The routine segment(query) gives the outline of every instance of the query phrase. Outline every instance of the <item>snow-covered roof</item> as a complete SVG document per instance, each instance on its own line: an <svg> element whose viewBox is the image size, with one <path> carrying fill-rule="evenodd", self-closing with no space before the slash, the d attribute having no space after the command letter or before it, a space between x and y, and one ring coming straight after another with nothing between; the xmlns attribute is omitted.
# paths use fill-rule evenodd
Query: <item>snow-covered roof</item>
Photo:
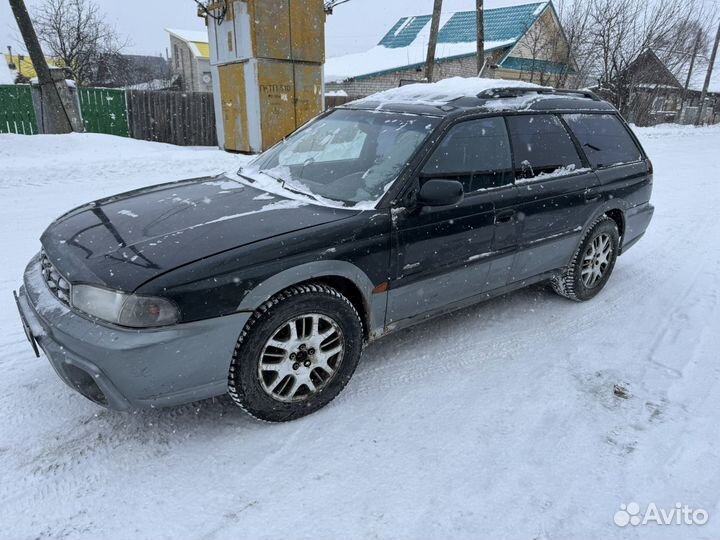
<svg viewBox="0 0 720 540"><path fill-rule="evenodd" d="M471 78L453 77L431 84L423 83L413 84L381 92L353 102L354 105L370 104L379 108L387 104L410 103L414 105L424 105L441 107L455 100L465 97L475 97L482 93L494 90L514 88L544 89L545 87L520 81L512 81L500 79L488 79L475 77ZM533 91L533 97L538 98Z"/></svg>
<svg viewBox="0 0 720 540"><path fill-rule="evenodd" d="M199 30L176 29L166 28L166 31L174 35L179 39L186 41L193 42L203 42L208 43L208 34L206 30L197 31Z"/></svg>
<svg viewBox="0 0 720 540"><path fill-rule="evenodd" d="M368 51L327 59L325 67L325 77L328 82L337 81L389 71L425 63L430 31L431 15L421 15L404 17L397 21L376 46ZM485 42L484 47L487 52L515 45L526 33L549 5L549 1L535 2L505 7L485 9ZM441 15L436 56L439 60L475 54L477 47L477 27L475 11L460 11Z"/></svg>
<svg viewBox="0 0 720 540"><path fill-rule="evenodd" d="M209 58L210 54L209 47L209 41L208 34L206 30L201 31L181 29L174 29L166 28L165 30L171 35L187 43L190 49L197 58Z"/></svg>

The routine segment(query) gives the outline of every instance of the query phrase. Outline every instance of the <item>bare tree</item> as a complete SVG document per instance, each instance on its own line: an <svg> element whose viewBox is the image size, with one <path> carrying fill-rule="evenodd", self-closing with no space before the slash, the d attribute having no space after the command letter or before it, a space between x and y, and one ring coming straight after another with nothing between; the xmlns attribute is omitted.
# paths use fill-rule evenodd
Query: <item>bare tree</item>
<svg viewBox="0 0 720 540"><path fill-rule="evenodd" d="M569 0L560 0L559 10L573 59L576 65L575 81L578 86L598 85L602 94L625 113L639 105L633 101L639 96L635 90L639 85L648 86L651 77L641 64L646 61L657 67L656 57L675 76L679 75L688 65L698 47L703 50L708 46L703 42L698 45L698 34L706 36L707 9L701 0L589 0L581 2ZM646 102L650 93L644 87Z"/></svg>
<svg viewBox="0 0 720 540"><path fill-rule="evenodd" d="M34 12L33 19L37 32L46 52L62 61L63 65L72 70L77 82L82 85L92 84L98 77L99 72L107 69L120 54L123 48L128 44L106 20L94 0L44 0Z"/></svg>
<svg viewBox="0 0 720 540"><path fill-rule="evenodd" d="M556 68L564 60L570 61L566 54L561 55L562 43L562 35L556 31L548 22L547 15L535 23L525 34L524 42L527 63L523 70L529 74L529 82L545 85L559 85L559 74Z"/></svg>
<svg viewBox="0 0 720 540"><path fill-rule="evenodd" d="M678 57L680 63L688 62L692 54L692 38L698 33L692 30L703 24L703 4L697 0L665 0L658 2L627 0L594 0L596 10L592 16L594 44L601 52L601 61L598 67L600 84L608 93L614 104L626 114L640 105L632 102L640 96L635 90L638 85L653 86L647 74L637 62L646 51L653 51L665 66L677 69L670 60Z"/></svg>
<svg viewBox="0 0 720 540"><path fill-rule="evenodd" d="M571 0L560 0L558 7L559 17L564 30L567 43L567 49L561 63L566 66L559 78L558 86L563 87L571 86L580 87L585 87L593 84L592 75L595 58L591 28L591 3Z"/></svg>

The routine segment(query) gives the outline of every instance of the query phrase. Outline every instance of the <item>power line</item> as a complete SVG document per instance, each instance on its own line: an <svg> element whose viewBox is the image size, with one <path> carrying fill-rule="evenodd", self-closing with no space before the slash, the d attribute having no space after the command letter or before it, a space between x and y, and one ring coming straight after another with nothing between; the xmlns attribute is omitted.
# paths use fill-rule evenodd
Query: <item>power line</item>
<svg viewBox="0 0 720 540"><path fill-rule="evenodd" d="M227 6L224 2L220 15L216 15L210 11L208 7L199 0L194 0L194 1L202 12L207 16L216 21L220 26L225 19L227 12Z"/></svg>

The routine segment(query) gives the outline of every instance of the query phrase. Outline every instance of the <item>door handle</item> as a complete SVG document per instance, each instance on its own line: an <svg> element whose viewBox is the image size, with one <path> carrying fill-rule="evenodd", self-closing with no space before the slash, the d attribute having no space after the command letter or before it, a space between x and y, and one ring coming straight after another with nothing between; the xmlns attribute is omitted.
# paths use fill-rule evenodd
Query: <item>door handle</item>
<svg viewBox="0 0 720 540"><path fill-rule="evenodd" d="M495 214L495 224L504 223L509 223L513 222L517 214L517 210L510 210L501 212Z"/></svg>
<svg viewBox="0 0 720 540"><path fill-rule="evenodd" d="M584 196L586 201L588 202L592 202L599 201L604 196L600 193L594 193L590 191L586 191Z"/></svg>

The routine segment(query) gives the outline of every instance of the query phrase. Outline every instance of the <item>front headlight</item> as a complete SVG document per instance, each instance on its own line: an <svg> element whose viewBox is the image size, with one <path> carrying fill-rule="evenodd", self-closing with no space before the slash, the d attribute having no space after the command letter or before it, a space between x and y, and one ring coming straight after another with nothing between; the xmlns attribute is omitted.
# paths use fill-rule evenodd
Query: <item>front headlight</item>
<svg viewBox="0 0 720 540"><path fill-rule="evenodd" d="M74 285L72 289L72 305L83 312L103 320L123 326L138 328L158 327L173 324L179 322L179 310L171 301L157 297L133 295L86 285Z"/></svg>

